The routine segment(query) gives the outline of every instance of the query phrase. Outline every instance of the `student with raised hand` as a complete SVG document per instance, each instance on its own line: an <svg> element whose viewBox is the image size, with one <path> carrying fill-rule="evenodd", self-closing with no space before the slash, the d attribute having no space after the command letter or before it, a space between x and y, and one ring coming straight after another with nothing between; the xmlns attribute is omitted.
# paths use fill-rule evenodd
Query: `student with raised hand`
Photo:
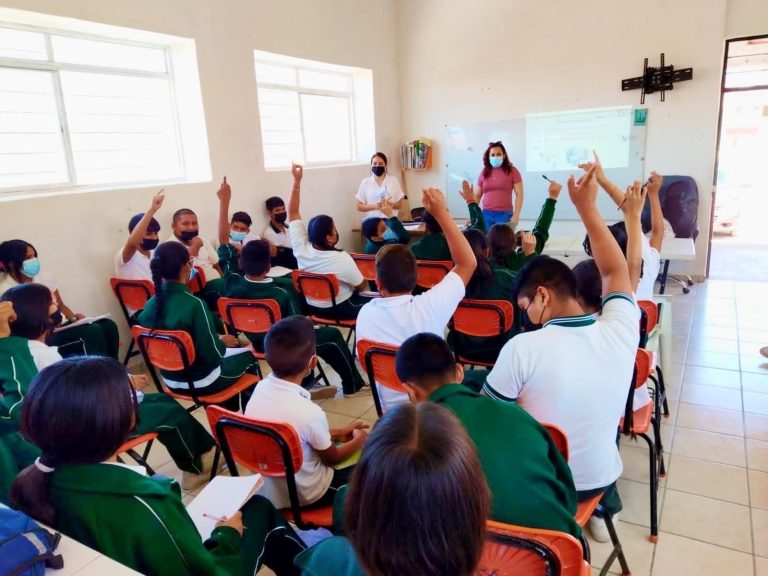
<svg viewBox="0 0 768 576"><path fill-rule="evenodd" d="M269 222L262 235L264 239L276 248L276 254L272 256L272 266L281 266L295 270L298 266L291 246L289 230L287 223L288 216L284 201L280 197L274 196L269 198L265 201L265 205L269 218Z"/></svg>
<svg viewBox="0 0 768 576"><path fill-rule="evenodd" d="M324 274L334 274L339 282L339 293L336 297L336 308L330 302L307 299L308 307L312 313L327 317L342 319L355 319L361 308L369 299L361 296L357 293L367 289L368 285L351 256L346 252L335 247L339 240L339 235L333 220L329 215L314 216L307 225L302 220L300 210L301 181L303 176L303 166L292 164L292 172L294 181L290 196L288 209L291 244L300 269L313 273Z"/></svg>
<svg viewBox="0 0 768 576"><path fill-rule="evenodd" d="M296 291L290 278L271 278L266 275L270 269L270 246L265 240L256 240L246 243L240 255L240 267L243 271L242 275L233 273L227 276L224 295L230 298L249 299L271 299L277 301L283 318L302 314L299 295ZM364 387L364 382L357 369L342 334L338 328L329 326L322 326L315 329L317 355L331 366L340 377L344 394L354 394ZM256 351L264 352L264 334L246 334ZM336 388L322 386L311 390L315 399L319 397L319 393L327 391L335 395Z"/></svg>
<svg viewBox="0 0 768 576"><path fill-rule="evenodd" d="M336 536L323 541L298 556L295 561L305 576L369 576L400 575L437 576L473 576L481 559L485 536L485 525L490 509L490 495L475 447L461 423L447 409L432 403L416 405L404 404L392 410L379 420L368 440L353 475L346 498L344 520L346 537Z"/></svg>
<svg viewBox="0 0 768 576"><path fill-rule="evenodd" d="M155 292L137 318L139 324L147 328L166 330L182 330L189 333L193 341L196 354L190 370L197 392L202 395L214 394L230 387L243 375L256 370L256 360L247 348L243 348L228 356L227 348L240 348L236 337L229 335L221 336L217 334L212 314L203 301L190 293L187 283L194 273L194 260L185 246L177 242L165 242L157 248L151 262ZM189 389L184 373L161 370L163 380L171 388L182 392ZM222 406L236 410L240 406L236 396Z"/></svg>
<svg viewBox="0 0 768 576"><path fill-rule="evenodd" d="M564 263L546 256L539 256L526 263L518 277L517 303L528 331L513 338L504 347L484 386L484 392L497 400L516 403L539 421L555 424L564 430L570 442L570 466L580 502L604 491L603 505L608 513L615 514L622 508L615 484L623 469L616 442L617 426L623 413L632 376L637 345L639 313L633 296L625 259L596 207L597 186L594 166L577 182L571 177L568 181L569 194L587 230L595 260L602 279L602 313L598 319L584 312L573 273ZM590 521L590 530L597 540L607 541L608 535L603 520L593 517Z"/></svg>
<svg viewBox="0 0 768 576"><path fill-rule="evenodd" d="M133 280L152 280L151 272L149 264L154 250L159 243L158 236L161 229L159 223L154 217L162 206L164 199L163 188L152 197L150 208L144 213L137 214L130 219L128 226L129 236L124 246L115 256L115 276L122 279Z"/></svg>
<svg viewBox="0 0 768 576"><path fill-rule="evenodd" d="M451 259L451 253L445 233L446 222L438 221L435 215L430 212L425 205L425 211L422 216L426 232L421 238L410 247L417 260L441 260L446 261ZM468 181L463 181L460 193L467 204L470 218L468 229L477 229L485 234L486 228L483 214L475 198L475 193ZM449 219L451 226L455 227L454 221Z"/></svg>
<svg viewBox="0 0 768 576"><path fill-rule="evenodd" d="M376 283L382 297L373 299L363 307L357 320L356 335L358 342L363 339L380 343L398 346L409 337L420 332L427 332L443 336L447 324L465 294L465 287L470 281L477 265L476 259L468 242L451 218L440 190L430 188L423 191L423 204L444 230L454 268L434 287L415 297L412 292L416 284L417 269L415 256L408 247L398 244L385 246L375 255ZM385 410L398 403L407 402L407 395L379 385L378 392Z"/></svg>
<svg viewBox="0 0 768 576"><path fill-rule="evenodd" d="M304 547L291 528L269 502L257 496L247 501L235 515L220 522L204 543L183 505L178 483L166 477L147 477L144 467L119 464L116 452L129 436L139 418L137 398L123 366L111 359L86 357L61 361L41 371L31 383L21 416L21 432L43 452L36 462L22 471L13 484L11 500L13 506L86 545L147 576L208 576L253 574L264 563L281 576L300 573L292 566L294 558Z"/></svg>
<svg viewBox="0 0 768 576"><path fill-rule="evenodd" d="M249 241L260 239L257 235L251 233L252 218L245 212L241 211L234 212L230 221L229 214L229 209L232 191L225 175L217 193L219 201L218 237L219 246L217 252L220 268L224 274L238 271L238 258L243 246Z"/></svg>
<svg viewBox="0 0 768 576"><path fill-rule="evenodd" d="M159 433L158 440L164 445L177 467L183 472L182 487L186 490L193 490L208 481L214 454L214 440L201 424L173 399L165 394L140 394L139 413L140 417L137 428L131 436L137 436L151 432ZM11 322L11 335L26 340L38 372L62 359L56 348L45 345L45 337L55 323L55 317L58 311L46 287L39 284L28 284L11 288L2 297L2 301L12 302L17 318ZM147 377L128 375L134 387L138 392L149 382Z"/></svg>
<svg viewBox="0 0 768 576"><path fill-rule="evenodd" d="M85 314L73 312L65 303L53 279L48 275L41 272L41 266L36 249L29 243L23 240L15 239L0 243L0 268L5 271L0 273L0 295L13 286L35 282L43 284L49 288L62 316L61 322L57 327L86 318ZM65 357L76 355L98 355L117 358L119 346L119 337L117 325L108 317L93 322L73 327L51 334L48 339L48 344L58 347L61 354Z"/></svg>
<svg viewBox="0 0 768 576"><path fill-rule="evenodd" d="M410 234L403 226L397 217L393 215L393 209L392 204L386 200L381 203L381 211L385 218L371 217L365 219L362 224L362 232L366 239L366 243L363 250L364 254L375 254L382 246L390 244L408 244L411 238Z"/></svg>
<svg viewBox="0 0 768 576"><path fill-rule="evenodd" d="M488 234L490 247L490 258L495 268L505 268L515 272L519 271L528 259L542 252L549 237L549 230L554 216L556 204L563 185L551 180L548 189L548 197L544 202L539 216L531 232L515 232L513 228L507 225L496 224L492 226ZM519 247L517 240L519 235Z"/></svg>
<svg viewBox="0 0 768 576"><path fill-rule="evenodd" d="M330 429L326 416L321 407L311 401L310 395L301 385L304 376L316 367L315 332L312 321L302 316L292 316L275 323L268 332L265 341L266 360L272 371L256 388L244 411L245 416L257 419L288 423L295 429L300 439L303 455L302 467L294 473L300 506L322 502L332 503L338 488L347 482L353 466L335 470L333 466L346 460L361 448L366 438L368 425L362 422L356 422L339 429ZM290 506L287 485L284 478L265 478L263 488L258 491L280 509Z"/></svg>

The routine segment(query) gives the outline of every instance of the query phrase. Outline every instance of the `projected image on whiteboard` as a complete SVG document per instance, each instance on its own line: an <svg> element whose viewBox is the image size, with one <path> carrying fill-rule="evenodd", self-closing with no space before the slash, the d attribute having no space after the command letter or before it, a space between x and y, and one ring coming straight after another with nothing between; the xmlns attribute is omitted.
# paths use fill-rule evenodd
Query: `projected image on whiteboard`
<svg viewBox="0 0 768 576"><path fill-rule="evenodd" d="M526 168L528 172L564 171L573 170L577 164L592 160L592 150L598 150L603 168L621 168L629 166L630 134L632 111L631 106L599 109L590 109L552 113L526 115L525 125L526 157Z"/></svg>

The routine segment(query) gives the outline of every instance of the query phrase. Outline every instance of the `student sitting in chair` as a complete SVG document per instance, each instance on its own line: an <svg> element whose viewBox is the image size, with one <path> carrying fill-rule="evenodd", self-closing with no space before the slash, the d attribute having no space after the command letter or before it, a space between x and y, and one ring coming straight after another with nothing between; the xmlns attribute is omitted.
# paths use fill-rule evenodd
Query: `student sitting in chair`
<svg viewBox="0 0 768 576"><path fill-rule="evenodd" d="M133 280L153 280L150 268L150 262L154 250L159 243L158 236L161 228L158 222L154 217L161 207L164 200L163 190L160 190L153 198L149 209L144 213L137 214L131 218L128 225L129 237L123 247L115 256L115 276L122 279Z"/></svg>
<svg viewBox="0 0 768 576"><path fill-rule="evenodd" d="M251 233L252 218L245 212L239 211L233 213L230 221L229 214L229 208L232 192L225 176L217 192L219 203L218 240L219 244L217 251L220 268L224 274L239 271L238 265L239 255L244 245L251 240L259 240L258 236Z"/></svg>
<svg viewBox="0 0 768 576"><path fill-rule="evenodd" d="M326 215L314 216L307 225L302 221L300 211L300 185L303 174L303 167L295 164L292 167L294 182L289 201L290 236L294 255L298 262L300 269L313 273L324 274L335 274L339 283L339 292L336 298L335 309L329 301L306 300L311 313L321 316L339 319L356 319L361 307L370 300L357 294L367 289L368 283L363 277L352 257L347 252L334 248L339 240L339 235L332 218Z"/></svg>
<svg viewBox="0 0 768 576"><path fill-rule="evenodd" d="M376 254L381 247L391 244L407 244L410 240L410 234L403 226L397 217L393 215L393 204L385 199L381 204L381 211L385 216L385 218L373 217L366 218L361 224L362 232L366 239L366 243L363 250L364 254Z"/></svg>
<svg viewBox="0 0 768 576"><path fill-rule="evenodd" d="M417 260L429 260L446 261L451 260L451 254L445 233L448 223L455 227L452 217L445 221L439 221L426 205L425 211L422 215L422 219L426 232L423 237L411 246L411 251ZM484 233L486 229L482 211L477 203L473 189L468 182L464 180L460 194L467 203L470 217L468 228L477 229Z"/></svg>
<svg viewBox="0 0 768 576"><path fill-rule="evenodd" d="M401 405L387 413L377 424L368 441L353 475L345 501L344 521L346 537L337 536L323 541L296 558L304 576L358 576L377 575L472 576L480 562L485 536L485 524L490 511L490 496L474 444L459 421L446 408L430 403L417 406Z"/></svg>
<svg viewBox="0 0 768 576"><path fill-rule="evenodd" d="M563 429L570 442L570 466L580 502L604 492L603 502L606 512L613 515L622 508L615 484L623 469L616 442L617 426L623 413L632 376L638 340L639 313L633 297L626 262L596 206L597 185L593 167L576 183L572 176L568 181L569 194L578 211L590 237L595 260L603 281L603 303L601 316L597 319L583 310L573 272L564 263L546 256L539 256L526 263L518 277L517 304L523 315L522 324L528 331L511 339L504 347L484 386L484 392L497 400L516 403L541 422L553 423ZM590 521L590 530L596 539L603 541L608 535L603 521L595 516Z"/></svg>
<svg viewBox="0 0 768 576"><path fill-rule="evenodd" d="M554 215L557 201L562 187L559 183L551 181L548 187L548 197L544 202L543 206L532 232L516 231L511 227L504 224L494 224L487 235L490 247L490 259L494 267L507 269L517 273L527 260L541 253L549 237L549 231Z"/></svg>
<svg viewBox="0 0 768 576"><path fill-rule="evenodd" d="M272 257L272 266L281 266L292 269L297 269L298 265L291 246L289 229L286 223L288 214L284 202L280 197L274 196L267 199L265 202L266 209L269 217L269 222L262 235L265 240L275 247L276 253Z"/></svg>
<svg viewBox="0 0 768 576"><path fill-rule="evenodd" d="M190 293L187 283L195 273L194 260L183 244L176 242L166 242L157 248L151 263L156 292L136 319L141 326L162 330L182 330L189 333L194 344L196 355L189 369L196 391L201 395L208 395L223 391L234 384L247 372L254 373L256 361L248 348L235 349L233 354L227 354L227 348L239 348L238 339L231 335L220 336L216 332L212 314L204 302ZM182 372L171 372L162 370L162 377L167 386L181 392L190 388ZM222 406L236 411L239 407L237 396Z"/></svg>
<svg viewBox="0 0 768 576"><path fill-rule="evenodd" d="M300 573L293 566L293 558L305 548L289 525L267 500L257 496L250 499L232 516L221 520L204 543L183 505L178 483L165 477L147 477L144 467L119 464L117 451L129 437L139 419L137 398L123 366L112 359L85 357L61 361L41 371L30 385L21 416L21 432L41 449L41 457L19 474L12 487L11 504L40 521L127 566L149 576L201 576L254 574L263 563L280 575L294 575Z"/></svg>
<svg viewBox="0 0 768 576"><path fill-rule="evenodd" d="M224 293L228 298L249 299L273 299L279 304L282 318L302 314L299 296L289 278L267 278L270 267L270 246L265 240L250 241L244 246L240 255L240 267L245 274L231 274L227 277ZM353 394L363 387L364 383L357 369L342 335L339 329L331 326L322 326L315 329L317 355L325 361L339 374L345 394ZM264 353L264 334L247 334L256 351ZM335 395L335 388L323 386Z"/></svg>
<svg viewBox="0 0 768 576"><path fill-rule="evenodd" d="M140 397L139 412L140 418L136 429L131 437L157 431L159 440L165 447L178 468L183 471L182 486L183 490L193 490L208 481L214 454L214 440L201 424L173 399L165 394L136 394ZM2 300L12 302L17 317L10 325L12 335L26 340L38 372L62 359L56 348L45 345L45 337L54 324L58 311L46 287L38 284L27 284L12 288L3 295ZM149 381L145 376L128 375L136 391L145 387ZM23 390L18 401L23 401Z"/></svg>
<svg viewBox="0 0 768 576"><path fill-rule="evenodd" d="M491 519L510 524L567 532L578 538L582 533L574 519L577 503L576 493L570 469L545 428L520 407L482 396L460 384L464 371L461 365L455 363L453 355L446 342L436 335L424 333L410 337L401 345L396 358L397 373L413 403L428 401L446 406L461 421L477 448L481 463L493 497Z"/></svg>
<svg viewBox="0 0 768 576"><path fill-rule="evenodd" d="M455 267L433 288L417 296L412 295L417 276L416 259L407 246L396 244L383 247L376 255L376 283L382 297L374 299L363 307L357 320L356 341L366 340L398 346L409 337L421 332L428 332L442 337L448 322L465 294L465 287L471 278L476 266L476 260L466 239L454 224L446 207L442 193L436 189L426 189L423 193L423 204L445 231L445 237ZM385 410L398 403L408 402L406 395L377 384L378 392Z"/></svg>
<svg viewBox="0 0 768 576"><path fill-rule="evenodd" d="M295 475L299 501L302 506L322 502L332 502L337 489L348 481L352 467L334 470L333 466L346 460L361 448L367 436L367 424L356 422L340 429L330 429L323 410L311 401L309 393L301 386L304 376L316 367L315 334L313 323L304 316L292 316L281 320L271 327L265 339L266 360L272 371L255 389L243 413L248 417L291 424L300 438L304 458L302 466ZM286 480L264 477L264 486L260 493L266 497L279 509L290 506Z"/></svg>

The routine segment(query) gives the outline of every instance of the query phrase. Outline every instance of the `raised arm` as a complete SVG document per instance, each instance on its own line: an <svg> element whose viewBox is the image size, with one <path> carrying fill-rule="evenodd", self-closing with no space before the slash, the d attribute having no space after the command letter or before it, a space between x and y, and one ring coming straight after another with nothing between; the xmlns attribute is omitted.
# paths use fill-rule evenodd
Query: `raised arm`
<svg viewBox="0 0 768 576"><path fill-rule="evenodd" d="M231 189L227 181L226 176L224 176L223 180L217 192L217 196L219 200L218 238L219 244L221 245L225 245L229 243L229 209L231 198Z"/></svg>
<svg viewBox="0 0 768 576"><path fill-rule="evenodd" d="M473 251L464 236L456 225L447 209L444 196L439 189L430 188L423 191L423 206L439 223L445 236L455 266L453 272L459 275L466 286L474 273L477 263Z"/></svg>
<svg viewBox="0 0 768 576"><path fill-rule="evenodd" d="M641 215L645 203L646 193L644 188L642 188L639 181L635 181L632 186L628 187L624 200L621 205L621 209L624 215L625 224L627 233L627 248L626 257L628 272L633 293L636 292L642 271L642 233Z"/></svg>
<svg viewBox="0 0 768 576"><path fill-rule="evenodd" d="M163 203L164 197L163 193L165 189L160 189L152 199L150 207L134 228L124 246L122 252L122 259L123 263L128 262L139 248L149 225L156 212L159 210Z"/></svg>
<svg viewBox="0 0 768 576"><path fill-rule="evenodd" d="M591 166L587 172L577 181L571 175L567 182L570 196L584 224L591 243L593 256L601 276L604 295L617 291L628 294L632 293L626 261L620 249L595 205L598 187L595 176L596 166Z"/></svg>
<svg viewBox="0 0 768 576"><path fill-rule="evenodd" d="M595 175L597 182L609 195L618 207L624 199L625 193L617 186L607 178L604 172L597 152L593 150L594 162L579 164L579 169L588 170L591 166L595 166Z"/></svg>
<svg viewBox="0 0 768 576"><path fill-rule="evenodd" d="M288 210L288 221L301 220L300 209L300 183L303 176L303 166L293 163L292 164L293 186L289 197Z"/></svg>
<svg viewBox="0 0 768 576"><path fill-rule="evenodd" d="M660 201L659 194L663 181L663 176L652 171L647 186L647 192L650 204L651 212L651 230L650 245L660 253L664 236L664 219Z"/></svg>
<svg viewBox="0 0 768 576"><path fill-rule="evenodd" d="M479 206L477 199L477 189L474 190L468 181L464 179L460 193L460 194L467 204L470 218L469 228L477 229L484 233L488 232L482 211ZM480 192L480 196L482 196L482 192Z"/></svg>

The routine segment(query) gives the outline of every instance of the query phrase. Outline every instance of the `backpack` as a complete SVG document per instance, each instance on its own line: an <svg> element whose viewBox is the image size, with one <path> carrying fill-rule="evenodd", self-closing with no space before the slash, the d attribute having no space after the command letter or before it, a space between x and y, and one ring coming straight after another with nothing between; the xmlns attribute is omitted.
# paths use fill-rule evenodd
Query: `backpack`
<svg viewBox="0 0 768 576"><path fill-rule="evenodd" d="M22 512L0 506L0 576L43 576L47 567L58 569L62 568L64 564L61 555L53 554L61 538L60 533L52 533L40 526L28 516Z"/></svg>

